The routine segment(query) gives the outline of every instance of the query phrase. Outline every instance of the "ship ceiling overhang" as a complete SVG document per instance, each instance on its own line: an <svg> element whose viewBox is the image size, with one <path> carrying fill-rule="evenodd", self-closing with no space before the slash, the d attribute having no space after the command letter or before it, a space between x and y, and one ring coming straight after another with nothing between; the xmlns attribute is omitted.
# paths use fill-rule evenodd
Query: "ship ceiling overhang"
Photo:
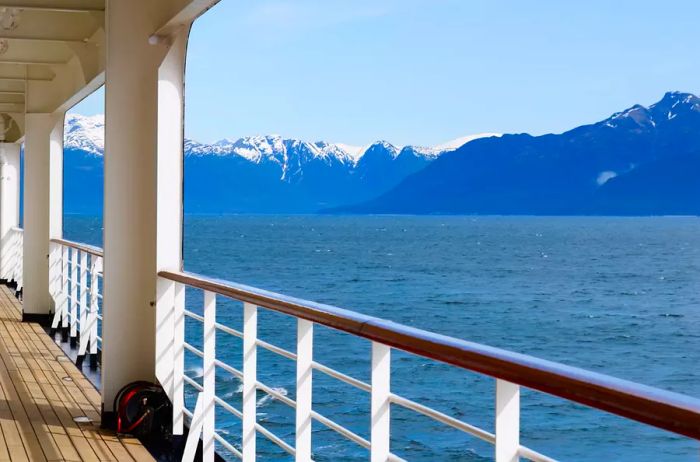
<svg viewBox="0 0 700 462"><path fill-rule="evenodd" d="M0 141L14 142L22 139L24 135L24 114L29 113L51 113L69 108L101 86L105 80L104 75L106 54L105 33L105 0L28 0L0 1L0 137ZM144 8L133 13L151 16L155 37L166 37L179 27L188 26L199 15L218 2L218 0L144 0Z"/></svg>

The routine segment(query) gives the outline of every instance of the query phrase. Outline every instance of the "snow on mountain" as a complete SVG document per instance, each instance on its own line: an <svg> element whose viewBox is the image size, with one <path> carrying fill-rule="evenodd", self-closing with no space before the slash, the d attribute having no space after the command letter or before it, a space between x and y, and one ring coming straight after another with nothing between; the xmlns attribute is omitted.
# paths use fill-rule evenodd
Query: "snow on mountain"
<svg viewBox="0 0 700 462"><path fill-rule="evenodd" d="M104 115L85 116L77 114L68 114L65 121L64 136L64 147L67 149L81 150L96 155L102 155L104 148Z"/></svg>
<svg viewBox="0 0 700 462"><path fill-rule="evenodd" d="M482 138L496 137L500 137L503 135L499 133L480 133L458 138L436 146L433 149L441 152L455 150L472 141Z"/></svg>
<svg viewBox="0 0 700 462"><path fill-rule="evenodd" d="M693 112L697 113L700 112L700 98L692 94L682 92L674 91L672 92L667 92L661 100L647 107L637 104L623 111L615 113L609 118L600 123L605 127L612 128L617 128L624 124L632 126L645 127L656 127L657 125L669 122L673 120L679 115L683 115Z"/></svg>
<svg viewBox="0 0 700 462"><path fill-rule="evenodd" d="M276 163L286 169L288 164L306 160L319 159L328 162L336 161L354 167L366 153L379 151L387 153L394 159L405 153L434 159L444 152L456 149L471 141L481 138L502 135L493 133L483 133L464 137L432 147L410 146L397 146L387 141L381 140L363 147L339 143L329 143L324 141L308 142L300 140L284 138L278 135L251 136L235 139L225 138L209 144L189 139L185 139L185 151L187 155L201 156L210 155L227 156L236 155L254 163L266 161ZM86 116L75 114L68 114L66 118L65 133L65 148L84 151L96 155L102 155L104 148L104 115Z"/></svg>

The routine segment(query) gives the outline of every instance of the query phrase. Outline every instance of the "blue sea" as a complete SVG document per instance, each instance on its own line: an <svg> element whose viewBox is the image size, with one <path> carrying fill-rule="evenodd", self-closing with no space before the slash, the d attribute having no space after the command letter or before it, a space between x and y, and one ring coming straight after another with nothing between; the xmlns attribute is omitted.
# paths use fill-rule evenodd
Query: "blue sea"
<svg viewBox="0 0 700 462"><path fill-rule="evenodd" d="M185 269L369 314L432 331L532 355L695 396L700 395L700 219L692 217L624 218L591 217L225 216L185 216ZM570 461L697 461L699 446L694 441L526 389L522 396L522 443L551 457ZM494 430L494 379L399 352L392 353L392 391L490 431ZM419 461L492 461L492 446L415 414L392 405L392 452L404 458ZM365 393L314 372L314 410L369 439L369 398ZM315 328L314 359L362 380L370 381L370 343L321 327ZM314 459L321 461L366 461L367 451L315 422L313 440ZM263 382L294 399L295 368L293 362L259 349L258 374ZM292 409L259 391L258 422L293 445L294 418ZM261 309L259 333L263 340L294 351L296 332L294 319ZM101 241L101 222L95 217L66 216L65 237L99 245ZM241 341L221 332L217 338L217 356L235 367L241 367ZM217 394L239 409L241 404L240 383L221 369L217 378ZM240 425L235 417L218 408L216 428L234 445L240 442ZM218 321L239 329L242 325L242 305L219 298ZM260 460L292 460L286 454L258 434ZM201 360L188 354L187 374L201 380ZM188 342L201 344L201 326L194 322L187 324ZM189 291L187 305L201 312L201 292ZM193 390L188 390L188 405L193 406Z"/></svg>

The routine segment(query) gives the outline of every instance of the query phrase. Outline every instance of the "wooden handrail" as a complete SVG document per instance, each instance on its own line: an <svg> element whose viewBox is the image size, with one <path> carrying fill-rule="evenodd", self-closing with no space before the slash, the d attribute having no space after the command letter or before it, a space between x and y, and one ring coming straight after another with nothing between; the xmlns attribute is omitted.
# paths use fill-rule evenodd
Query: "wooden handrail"
<svg viewBox="0 0 700 462"><path fill-rule="evenodd" d="M675 433L700 440L700 400L676 393L647 386L601 374L501 349L437 334L332 306L307 301L255 288L181 271L162 271L157 274L163 278L323 325L421 356L504 380Z"/></svg>
<svg viewBox="0 0 700 462"><path fill-rule="evenodd" d="M96 256L100 257L104 257L104 253L102 249L98 247L87 244L72 241L58 238L54 238L49 240L50 242L73 248L90 254Z"/></svg>

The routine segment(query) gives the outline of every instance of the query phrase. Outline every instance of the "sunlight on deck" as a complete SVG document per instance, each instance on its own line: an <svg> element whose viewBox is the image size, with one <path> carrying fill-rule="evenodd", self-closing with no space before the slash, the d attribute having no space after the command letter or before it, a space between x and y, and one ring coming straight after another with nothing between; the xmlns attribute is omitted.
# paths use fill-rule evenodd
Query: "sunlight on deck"
<svg viewBox="0 0 700 462"><path fill-rule="evenodd" d="M119 438L113 433L99 428L100 412L100 394L38 324L20 322L21 305L6 286L0 286L0 461L143 461L154 460L138 440L131 438ZM93 423L79 424L72 419L79 416L85 416L92 419Z"/></svg>

